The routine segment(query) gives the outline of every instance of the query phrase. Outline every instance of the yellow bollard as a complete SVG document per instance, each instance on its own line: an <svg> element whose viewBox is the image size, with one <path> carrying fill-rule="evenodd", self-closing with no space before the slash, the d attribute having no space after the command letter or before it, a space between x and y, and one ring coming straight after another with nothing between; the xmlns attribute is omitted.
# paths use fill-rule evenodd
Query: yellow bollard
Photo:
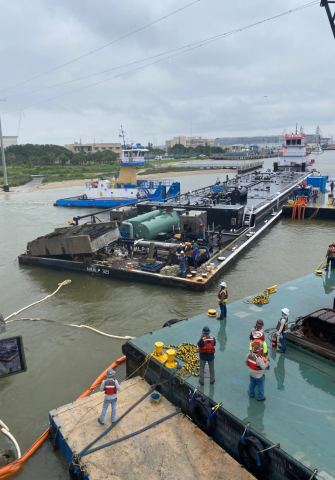
<svg viewBox="0 0 335 480"><path fill-rule="evenodd" d="M163 351L163 346L164 346L163 342L156 342L155 345L155 351L152 355L152 357L162 363L166 362L167 358L167 356Z"/></svg>
<svg viewBox="0 0 335 480"><path fill-rule="evenodd" d="M167 360L166 367L172 369L176 367L178 362L174 361L175 354L175 350L171 349L170 349L166 351L167 356Z"/></svg>

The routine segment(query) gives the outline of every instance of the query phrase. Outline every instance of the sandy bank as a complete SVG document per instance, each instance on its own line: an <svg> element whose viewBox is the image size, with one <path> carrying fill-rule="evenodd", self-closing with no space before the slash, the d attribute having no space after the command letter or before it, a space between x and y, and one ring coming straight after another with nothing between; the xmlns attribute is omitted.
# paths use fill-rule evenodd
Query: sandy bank
<svg viewBox="0 0 335 480"><path fill-rule="evenodd" d="M5 195L19 193L29 193L44 190L57 189L75 187L82 187L84 194L85 182L90 182L92 178L87 179L70 180L59 182L52 182L40 185L34 188L30 189L26 189L26 184L18 187L11 188L9 193L6 193L0 190L0 195ZM162 173L143 175L138 175L138 180L143 180L160 179L186 176L193 175L219 174L236 173L236 170L230 170L217 169L213 170L198 170L190 171L172 172Z"/></svg>

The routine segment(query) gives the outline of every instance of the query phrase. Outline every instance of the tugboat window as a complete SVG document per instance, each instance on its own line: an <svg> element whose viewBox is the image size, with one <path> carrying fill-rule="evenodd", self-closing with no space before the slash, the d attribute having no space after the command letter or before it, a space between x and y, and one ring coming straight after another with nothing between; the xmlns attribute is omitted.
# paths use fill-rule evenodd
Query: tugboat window
<svg viewBox="0 0 335 480"><path fill-rule="evenodd" d="M297 145L301 145L301 141L299 138L297 141Z"/></svg>
<svg viewBox="0 0 335 480"><path fill-rule="evenodd" d="M296 140L292 140L292 145L296 145Z"/></svg>
<svg viewBox="0 0 335 480"><path fill-rule="evenodd" d="M286 144L289 145L291 145L291 140L287 140Z"/></svg>

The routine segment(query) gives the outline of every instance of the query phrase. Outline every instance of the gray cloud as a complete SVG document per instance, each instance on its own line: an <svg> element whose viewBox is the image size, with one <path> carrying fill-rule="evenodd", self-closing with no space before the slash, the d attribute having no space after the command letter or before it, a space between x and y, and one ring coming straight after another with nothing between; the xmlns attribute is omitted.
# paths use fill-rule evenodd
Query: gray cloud
<svg viewBox="0 0 335 480"><path fill-rule="evenodd" d="M25 115L21 122L19 142L66 144L80 138L84 141L116 141L118 137L117 126L123 124L128 138L145 144L155 137L160 145L173 135L189 135L192 127L193 134L212 137L238 134L280 133L286 128L292 128L296 122L305 126L305 131L313 132L319 123L325 135L334 130L334 120L331 106L334 100L334 68L331 60L335 44L324 10L317 5L263 24L202 47L97 85L30 108L25 107L66 93L135 68L130 66L91 78L41 92L31 93L1 102L1 111L24 108ZM32 2L8 2L2 5L0 47L2 68L0 90L35 76L93 50L190 3L173 0L162 2L128 0L124 2L78 0L36 1ZM194 5L150 27L61 69L3 93L0 97L41 88L133 62L259 21L303 4L302 0L285 0L280 3L267 0L242 1L237 4L213 0L202 0ZM4 133L9 135L17 133L19 111L4 115Z"/></svg>

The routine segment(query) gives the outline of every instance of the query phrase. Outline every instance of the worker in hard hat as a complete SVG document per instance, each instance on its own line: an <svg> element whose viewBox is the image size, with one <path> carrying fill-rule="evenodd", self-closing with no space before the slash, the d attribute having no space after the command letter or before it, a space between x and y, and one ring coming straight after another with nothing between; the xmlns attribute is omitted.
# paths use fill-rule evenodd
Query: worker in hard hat
<svg viewBox="0 0 335 480"><path fill-rule="evenodd" d="M204 224L201 218L200 217L198 224L198 238L200 239L204 239Z"/></svg>
<svg viewBox="0 0 335 480"><path fill-rule="evenodd" d="M330 269L329 268L329 262L331 265L331 269L335 268L334 267L335 261L335 243L331 243L333 244L329 245L326 256L327 256L327 263L326 270Z"/></svg>
<svg viewBox="0 0 335 480"><path fill-rule="evenodd" d="M255 394L255 387L257 386L258 391L257 400L260 401L264 401L267 399L264 395L265 370L268 366L270 359L264 359L263 354L262 345L257 342L253 342L251 352L246 356L245 363L249 368L250 379L249 394L252 399Z"/></svg>
<svg viewBox="0 0 335 480"><path fill-rule="evenodd" d="M288 329L288 323L289 309L287 308L283 308L281 312L281 317L277 324L278 338L279 336L280 342L280 349L277 350L278 353L285 353L286 349L286 333Z"/></svg>
<svg viewBox="0 0 335 480"><path fill-rule="evenodd" d="M182 250L178 258L179 263L182 274L182 277L185 278L186 276L186 262L187 258L183 250Z"/></svg>
<svg viewBox="0 0 335 480"><path fill-rule="evenodd" d="M181 242L177 248L178 255L179 253L180 255L181 251L185 251L185 247L183 243L182 244Z"/></svg>
<svg viewBox="0 0 335 480"><path fill-rule="evenodd" d="M260 320L257 320L255 325L252 329L250 333L249 340L250 338L250 351L252 348L252 342L254 341L263 342L263 356L266 357L268 353L267 345L265 340L265 336L263 330L264 323L263 320L259 319Z"/></svg>
<svg viewBox="0 0 335 480"><path fill-rule="evenodd" d="M228 297L228 292L226 282L221 282L220 285L220 289L218 295L218 299L220 310L220 314L217 318L218 320L222 320L226 318L227 316L227 309L226 305Z"/></svg>
<svg viewBox="0 0 335 480"><path fill-rule="evenodd" d="M199 381L200 385L204 385L204 369L207 361L208 362L210 374L210 385L215 383L214 358L216 339L210 335L210 330L208 326L203 327L201 336L198 342L200 362L200 372Z"/></svg>
<svg viewBox="0 0 335 480"><path fill-rule="evenodd" d="M197 244L198 243L193 243L193 248L191 252L191 257L193 260L193 264L195 269L197 269L197 260L199 256L199 250Z"/></svg>
<svg viewBox="0 0 335 480"><path fill-rule="evenodd" d="M118 382L114 377L116 372L112 369L108 369L106 375L107 378L101 383L100 387L100 391L105 393L104 401L102 411L100 416L97 421L103 426L107 410L110 404L112 409L111 414L111 422L113 423L115 422L117 401L117 392L121 390L121 388Z"/></svg>

